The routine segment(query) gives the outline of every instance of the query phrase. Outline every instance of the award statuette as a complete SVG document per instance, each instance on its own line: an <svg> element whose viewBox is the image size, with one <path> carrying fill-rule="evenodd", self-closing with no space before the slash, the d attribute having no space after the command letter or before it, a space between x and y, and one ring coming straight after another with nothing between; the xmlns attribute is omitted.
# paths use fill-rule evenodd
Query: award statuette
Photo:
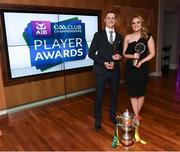
<svg viewBox="0 0 180 152"><path fill-rule="evenodd" d="M115 54L119 54L119 52L117 48L117 44L118 45L115 41L111 44L112 48L112 56L117 55ZM115 67L116 60L113 60L113 61L109 63L113 64L113 70Z"/></svg>
<svg viewBox="0 0 180 152"><path fill-rule="evenodd" d="M114 55L118 54L117 45L114 41L112 45L113 45L113 55Z"/></svg>
<svg viewBox="0 0 180 152"><path fill-rule="evenodd" d="M140 55L145 51L146 47L143 43L137 43L135 47L136 54L137 53ZM138 62L138 59L134 59L133 62L133 66L136 66Z"/></svg>

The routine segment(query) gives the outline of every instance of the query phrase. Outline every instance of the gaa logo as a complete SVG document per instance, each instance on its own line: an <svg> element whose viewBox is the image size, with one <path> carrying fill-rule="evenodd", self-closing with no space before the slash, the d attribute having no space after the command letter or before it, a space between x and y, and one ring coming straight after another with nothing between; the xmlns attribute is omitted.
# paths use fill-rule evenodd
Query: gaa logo
<svg viewBox="0 0 180 152"><path fill-rule="evenodd" d="M51 25L50 21L31 21L32 28L32 32L33 36L37 37L42 36L51 36Z"/></svg>

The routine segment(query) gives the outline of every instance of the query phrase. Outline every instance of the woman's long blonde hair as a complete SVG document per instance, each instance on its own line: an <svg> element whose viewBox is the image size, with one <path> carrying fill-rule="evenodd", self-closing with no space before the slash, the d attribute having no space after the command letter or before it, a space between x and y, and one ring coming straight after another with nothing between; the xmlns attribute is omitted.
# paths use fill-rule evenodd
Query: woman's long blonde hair
<svg viewBox="0 0 180 152"><path fill-rule="evenodd" d="M139 15L135 15L134 17L133 15L132 21L134 18L138 18L140 21L142 26L141 31L141 37L147 39L148 39L148 33L147 35L148 31L148 30L143 18Z"/></svg>

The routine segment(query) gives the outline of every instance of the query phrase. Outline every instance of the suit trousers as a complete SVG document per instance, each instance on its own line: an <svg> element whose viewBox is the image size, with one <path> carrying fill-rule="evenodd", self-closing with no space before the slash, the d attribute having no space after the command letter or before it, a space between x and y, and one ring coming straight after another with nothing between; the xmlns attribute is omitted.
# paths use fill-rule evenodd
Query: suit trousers
<svg viewBox="0 0 180 152"><path fill-rule="evenodd" d="M95 119L97 120L101 120L102 112L102 107L104 92L105 87L107 82L108 82L110 94L110 101L109 114L110 118L111 118L115 117L116 113L118 98L119 85L120 75L120 71L119 69L115 69L117 70L107 71L101 75L96 75L96 90L95 107Z"/></svg>

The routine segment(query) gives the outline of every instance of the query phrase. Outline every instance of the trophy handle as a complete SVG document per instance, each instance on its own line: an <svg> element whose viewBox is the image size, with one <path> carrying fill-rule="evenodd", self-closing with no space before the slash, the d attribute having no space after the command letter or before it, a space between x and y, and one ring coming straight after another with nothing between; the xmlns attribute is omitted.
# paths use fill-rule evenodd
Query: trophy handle
<svg viewBox="0 0 180 152"><path fill-rule="evenodd" d="M116 119L119 125L122 126L122 122L119 120L122 120L122 116L117 116Z"/></svg>

